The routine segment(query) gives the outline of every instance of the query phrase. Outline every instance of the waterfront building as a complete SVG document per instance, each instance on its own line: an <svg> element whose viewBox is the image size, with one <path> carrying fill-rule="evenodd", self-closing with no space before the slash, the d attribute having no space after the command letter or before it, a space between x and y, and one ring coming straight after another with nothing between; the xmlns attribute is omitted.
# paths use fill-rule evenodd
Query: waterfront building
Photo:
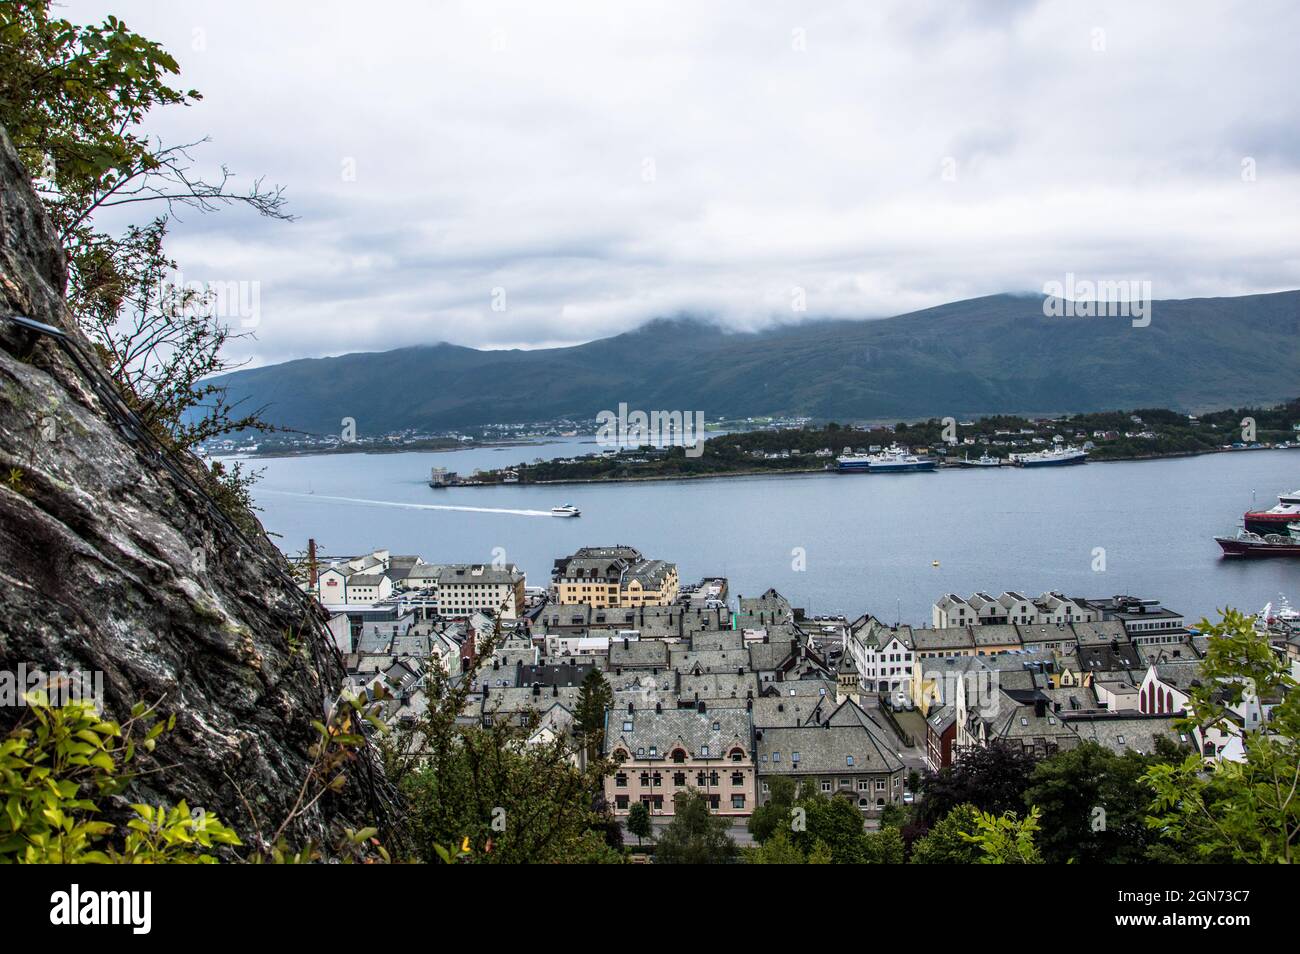
<svg viewBox="0 0 1300 954"><path fill-rule="evenodd" d="M607 547L583 547L570 556L556 560L552 573L552 598L558 605L588 604L594 608L631 607L672 604L677 598L680 586L676 564L644 558L636 548L621 546Z"/></svg>

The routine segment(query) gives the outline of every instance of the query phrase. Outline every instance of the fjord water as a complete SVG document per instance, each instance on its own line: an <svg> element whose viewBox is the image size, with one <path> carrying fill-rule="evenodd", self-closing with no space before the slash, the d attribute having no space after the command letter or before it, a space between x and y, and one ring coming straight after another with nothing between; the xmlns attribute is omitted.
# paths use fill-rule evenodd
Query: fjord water
<svg viewBox="0 0 1300 954"><path fill-rule="evenodd" d="M1272 506L1277 493L1300 488L1300 451L1253 451L1141 462L1097 463L1058 469L947 470L929 474L869 475L824 474L620 483L430 489L429 468L439 465L460 472L594 451L590 437L521 448L481 448L441 453L353 454L259 459L249 463L265 473L254 491L264 524L287 553L300 553L314 536L326 555L351 555L380 547L438 562L491 562L496 555L525 569L530 586L547 584L552 561L582 545L629 544L651 557L676 561L684 582L712 573L729 576L733 594L754 595L773 586L811 613L873 614L890 621L929 622L931 603L942 594L1014 589L1033 596L1049 588L1078 596L1129 594L1156 597L1195 620L1227 604L1252 612L1283 594L1300 604L1300 560L1224 561L1212 536L1232 532L1255 492L1258 506ZM549 508L571 502L583 511L579 519L553 519Z"/></svg>

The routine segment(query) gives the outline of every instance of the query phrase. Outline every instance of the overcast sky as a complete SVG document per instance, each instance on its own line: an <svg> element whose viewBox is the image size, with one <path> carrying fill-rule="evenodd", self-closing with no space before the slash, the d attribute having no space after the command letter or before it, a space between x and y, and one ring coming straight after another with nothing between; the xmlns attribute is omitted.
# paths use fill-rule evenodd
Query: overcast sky
<svg viewBox="0 0 1300 954"><path fill-rule="evenodd" d="M414 3L74 0L61 12L82 23L113 14L172 51L203 103L154 113L146 127L169 143L211 136L200 157L286 186L295 223L263 221L244 211L184 215L171 246L187 280L259 283L258 339L239 348L254 363L441 341L491 348L571 344L627 330L655 316L695 312L741 328L822 316L877 317L993 292L1034 291L1065 277L1150 280L1156 299L1300 288L1300 123L1296 57L1300 4L1248 2L868 3Z"/></svg>

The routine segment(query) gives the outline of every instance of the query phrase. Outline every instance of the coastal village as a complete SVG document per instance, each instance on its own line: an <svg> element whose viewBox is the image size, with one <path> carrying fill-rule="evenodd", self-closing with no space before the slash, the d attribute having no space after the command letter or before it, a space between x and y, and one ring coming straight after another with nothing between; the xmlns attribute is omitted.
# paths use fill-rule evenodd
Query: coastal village
<svg viewBox="0 0 1300 954"><path fill-rule="evenodd" d="M1058 592L937 594L928 623L888 623L867 611L856 617L816 615L773 590L754 595L732 594L724 577L682 583L675 564L624 545L586 547L556 559L546 586L531 586L515 564L437 564L380 549L356 557L308 558L303 579L325 609L353 691L386 697L388 720L414 721L427 707L427 675L437 666L454 681L471 680L462 722L487 726L503 719L530 726L529 742L550 742L571 732L583 681L598 671L611 689L602 745L619 768L605 780L605 798L618 816L640 801L656 816L673 814L675 793L691 788L703 794L714 812L743 819L764 803L778 775L852 801L870 828L890 805L911 803L919 774L948 766L965 749L1003 743L1041 758L1092 741L1116 752L1153 752L1160 737L1214 761L1244 758L1239 731L1265 726L1275 700L1247 695L1232 707L1232 728L1189 734L1177 724L1200 673L1208 640L1177 611L1151 596L1072 597ZM1257 618L1276 650L1300 673L1300 615L1284 605ZM495 647L485 659L477 650L492 634Z"/></svg>

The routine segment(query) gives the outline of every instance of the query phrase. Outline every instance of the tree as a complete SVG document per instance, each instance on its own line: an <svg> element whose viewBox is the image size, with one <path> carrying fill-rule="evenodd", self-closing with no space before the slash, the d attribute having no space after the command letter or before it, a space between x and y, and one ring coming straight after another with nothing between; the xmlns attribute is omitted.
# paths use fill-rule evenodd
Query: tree
<svg viewBox="0 0 1300 954"><path fill-rule="evenodd" d="M1121 755L1090 742L1037 763L1024 797L1026 805L1040 809L1043 831L1036 842L1047 863L1140 863L1150 860L1150 852L1163 835L1145 822L1152 792L1141 780L1150 767L1162 760L1159 755L1144 755L1130 750Z"/></svg>
<svg viewBox="0 0 1300 954"><path fill-rule="evenodd" d="M1042 859L1034 843L1034 835L1039 829L1039 811L1034 807L1024 819L1009 811L999 817L987 812L977 811L975 818L976 830L964 834L969 841L980 849L979 863L990 864L1042 864Z"/></svg>
<svg viewBox="0 0 1300 954"><path fill-rule="evenodd" d="M905 848L900 829L894 826L888 826L866 836L864 854L866 863L875 864L903 864L905 859Z"/></svg>
<svg viewBox="0 0 1300 954"><path fill-rule="evenodd" d="M1209 639L1200 682L1191 686L1187 717L1179 726L1201 742L1210 733L1239 734L1244 748L1244 761L1222 760L1208 764L1200 753L1190 755L1180 763L1151 765L1142 779L1154 795L1148 824L1163 830L1187 857L1202 861L1249 863L1292 863L1300 859L1300 744L1300 694L1285 657L1275 652L1264 635L1242 613L1228 608L1216 624L1203 619L1200 626ZM1231 708L1250 698L1277 700L1269 720L1252 729L1242 728L1230 718Z"/></svg>
<svg viewBox="0 0 1300 954"><path fill-rule="evenodd" d="M638 846L642 845L642 839L650 836L652 830L650 814L647 806L644 802L636 801L630 807L627 822L627 830L638 838Z"/></svg>
<svg viewBox="0 0 1300 954"><path fill-rule="evenodd" d="M463 863L533 863L622 860L606 841L607 822L601 798L604 778L614 768L610 760L598 759L579 767L577 740L562 734L548 742L530 741L541 717L535 712L526 713L521 722L497 718L490 726L462 724L476 673L501 643L501 622L498 616L493 630L478 641L476 655L456 681L439 665L431 665L426 672L427 711L411 724L397 726L385 738L382 749L387 776L398 784L406 799L407 821L416 855L425 862L454 860Z"/></svg>
<svg viewBox="0 0 1300 954"><path fill-rule="evenodd" d="M599 756L603 743L606 713L612 704L612 690L600 670L593 667L582 681L576 706L575 723L578 737L584 744L588 760L594 760Z"/></svg>
<svg viewBox="0 0 1300 954"><path fill-rule="evenodd" d="M912 847L910 862L916 864L971 864L979 862L982 852L978 845L965 837L964 833L977 831L978 810L970 805L959 805L936 822L926 835L916 840Z"/></svg>
<svg viewBox="0 0 1300 954"><path fill-rule="evenodd" d="M775 776L769 782L769 799L753 811L747 823L747 827L752 836L759 842L765 842L779 832L789 832L791 822L791 810L794 805L796 795L794 782L787 777Z"/></svg>
<svg viewBox="0 0 1300 954"><path fill-rule="evenodd" d="M829 850L834 864L861 864L867 862L867 838L862 814L852 802L842 797L828 797L806 786L806 792L796 806L804 811L804 829L794 833L794 842L806 853L811 853L819 842Z"/></svg>
<svg viewBox="0 0 1300 954"><path fill-rule="evenodd" d="M656 863L673 864L715 864L729 862L735 857L736 847L728 833L730 825L726 818L711 813L707 799L697 792L688 789L674 795L674 817L658 840L654 857Z"/></svg>
<svg viewBox="0 0 1300 954"><path fill-rule="evenodd" d="M808 860L800 849L793 844L787 832L780 829L760 845L744 848L741 853L744 862L748 864L792 865L807 864Z"/></svg>
<svg viewBox="0 0 1300 954"><path fill-rule="evenodd" d="M969 804L983 811L998 815L1023 809L1023 794L1028 786L1035 762L1031 755L997 741L985 747L974 747L963 751L954 764L935 773L928 773L922 778L921 787L925 796L917 806L919 819L929 825L960 805Z"/></svg>
<svg viewBox="0 0 1300 954"><path fill-rule="evenodd" d="M233 282L196 286L172 278L176 265L163 250L169 215L180 207L207 213L224 206L240 205L272 218L287 220L283 190L255 182L245 191L233 190L233 176L225 167L217 181L206 181L194 171L192 154L199 142L167 146L146 134L142 125L152 109L198 102L200 94L171 85L179 65L160 45L134 33L112 15L99 25L80 26L50 15L50 0L0 0L0 119L27 168L64 246L69 272L67 295L70 312L95 347L126 402L160 440L184 451L213 436L251 428L267 429L255 411L244 414L226 402L224 391L204 380L234 366L221 355L229 341L252 333L233 330L223 292ZM94 216L102 210L135 208L161 210L116 236L97 229ZM231 478L227 474L208 474L213 485Z"/></svg>

